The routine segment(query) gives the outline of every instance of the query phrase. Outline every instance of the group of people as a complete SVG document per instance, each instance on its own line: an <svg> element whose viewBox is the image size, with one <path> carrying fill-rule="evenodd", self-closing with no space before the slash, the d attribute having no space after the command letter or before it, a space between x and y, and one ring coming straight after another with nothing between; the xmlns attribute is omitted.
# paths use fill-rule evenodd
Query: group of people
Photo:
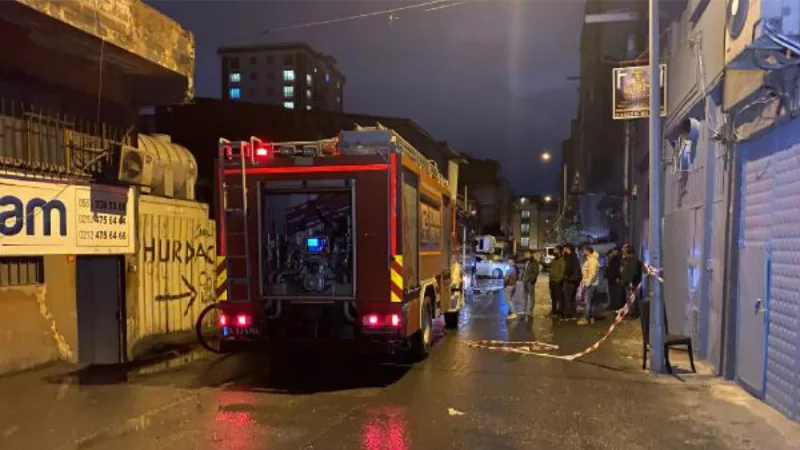
<svg viewBox="0 0 800 450"><path fill-rule="evenodd" d="M576 318L578 302L583 303L583 314L578 320L579 326L593 322L596 312L597 289L601 279L600 274L601 267L599 255L592 246L582 246L583 263L579 260L575 246L571 244L556 245L550 266L549 286L551 301L550 317L565 319ZM604 273L608 286L608 310L617 310L623 307L631 294L636 295L636 289L642 277L642 264L631 245L627 244L609 251ZM535 298L535 284L539 274L539 261L534 257L526 260L521 276L517 275L517 266L513 258L509 259L512 269L505 279L506 293L506 301L508 305L508 318L513 320L519 317L514 307L513 300L518 284L522 285L525 298L523 315L532 316ZM638 299L633 302L632 318L638 316Z"/></svg>

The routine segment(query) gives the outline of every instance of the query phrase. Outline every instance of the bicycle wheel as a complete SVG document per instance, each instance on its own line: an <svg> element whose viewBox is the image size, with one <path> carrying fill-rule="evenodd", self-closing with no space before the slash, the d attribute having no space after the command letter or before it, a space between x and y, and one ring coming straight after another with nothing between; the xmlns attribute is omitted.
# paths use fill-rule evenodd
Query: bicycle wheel
<svg viewBox="0 0 800 450"><path fill-rule="evenodd" d="M195 329L197 337L202 346L209 351L215 353L224 353L221 348L222 329L219 324L219 318L222 313L222 309L218 303L214 303L205 307L199 315L195 325Z"/></svg>

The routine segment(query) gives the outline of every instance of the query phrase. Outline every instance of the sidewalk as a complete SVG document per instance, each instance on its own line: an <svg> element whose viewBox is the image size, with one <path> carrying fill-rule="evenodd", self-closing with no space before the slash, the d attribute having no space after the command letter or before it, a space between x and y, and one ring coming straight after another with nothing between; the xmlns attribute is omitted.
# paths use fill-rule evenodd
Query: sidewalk
<svg viewBox="0 0 800 450"><path fill-rule="evenodd" d="M800 423L794 422L745 391L735 383L716 376L711 365L703 361L696 361L697 373L691 373L688 355L685 351L671 351L670 358L676 375L651 375L648 370L642 370L642 342L640 319L625 319L616 328L608 339L595 351L572 363L595 365L600 368L645 376L652 382L669 390L673 397L679 400L685 409L685 413L670 420L676 424L683 421L696 421L699 416L707 428L714 431L719 442L729 442L737 448L768 449L800 449ZM589 325L579 326L574 322L554 322L546 317L550 310L549 288L541 279L537 282L535 316L533 323L533 333L537 340L559 345L558 354L569 354L581 351L602 337L613 321L615 314L611 312L604 312L605 318ZM524 341L515 324L509 324L509 336ZM659 406L642 404L640 414Z"/></svg>
<svg viewBox="0 0 800 450"><path fill-rule="evenodd" d="M62 449L85 448L94 440L110 432L120 432L128 428L134 429L159 412L193 400L199 397L200 391L167 385L127 383L129 377L153 369L153 365L131 369L119 367L85 370L71 364L57 364L12 375L0 377L0 397L3 405L0 409L0 449ZM177 366L205 357L209 354L196 352L174 357L154 364Z"/></svg>

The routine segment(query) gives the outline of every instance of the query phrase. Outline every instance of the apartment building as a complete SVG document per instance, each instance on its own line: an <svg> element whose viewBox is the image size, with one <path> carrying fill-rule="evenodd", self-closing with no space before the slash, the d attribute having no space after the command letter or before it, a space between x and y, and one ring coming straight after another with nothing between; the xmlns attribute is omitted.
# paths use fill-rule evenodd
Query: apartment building
<svg viewBox="0 0 800 450"><path fill-rule="evenodd" d="M346 79L338 69L336 59L331 56L318 52L305 43L284 43L279 44L224 47L217 50L221 57L222 83L222 99L276 105L292 110L318 110L343 112L343 90Z"/></svg>

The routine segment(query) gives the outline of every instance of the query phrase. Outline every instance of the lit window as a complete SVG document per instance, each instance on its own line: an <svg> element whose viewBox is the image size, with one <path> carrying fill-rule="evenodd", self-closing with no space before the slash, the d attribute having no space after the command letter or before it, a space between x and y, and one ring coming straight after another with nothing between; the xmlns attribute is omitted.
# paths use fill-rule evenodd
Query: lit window
<svg viewBox="0 0 800 450"><path fill-rule="evenodd" d="M295 81L295 71L291 69L287 69L283 71L283 80L287 82L291 82Z"/></svg>
<svg viewBox="0 0 800 450"><path fill-rule="evenodd" d="M326 73L325 76L325 82L328 83L330 82L330 74Z"/></svg>
<svg viewBox="0 0 800 450"><path fill-rule="evenodd" d="M529 233L530 231L530 224L526 223L522 224L521 225L521 233Z"/></svg>
<svg viewBox="0 0 800 450"><path fill-rule="evenodd" d="M309 89L307 89L306 92L306 96L309 98L313 97L312 96L312 91Z"/></svg>
<svg viewBox="0 0 800 450"><path fill-rule="evenodd" d="M229 97L232 99L240 99L241 95L241 93L240 88L236 87L238 88L231 88L229 91Z"/></svg>
<svg viewBox="0 0 800 450"><path fill-rule="evenodd" d="M529 247L530 243L530 239L528 237L524 237L520 239L520 243L522 247Z"/></svg>
<svg viewBox="0 0 800 450"><path fill-rule="evenodd" d="M237 83L241 81L241 73L237 72L236 72L229 74L229 81L233 83Z"/></svg>
<svg viewBox="0 0 800 450"><path fill-rule="evenodd" d="M306 105L306 110L309 110L309 112L312 108L312 106L310 105Z"/></svg>
<svg viewBox="0 0 800 450"><path fill-rule="evenodd" d="M317 73L318 72L318 68L316 67L314 67L314 73Z"/></svg>
<svg viewBox="0 0 800 450"><path fill-rule="evenodd" d="M336 101L338 102L336 103L341 103L341 97L337 97Z"/></svg>
<svg viewBox="0 0 800 450"><path fill-rule="evenodd" d="M287 109L294 109L294 102L292 101L286 101L283 103L283 107Z"/></svg>
<svg viewBox="0 0 800 450"><path fill-rule="evenodd" d="M284 86L283 89L283 93L285 98L293 98L294 96L294 87L292 86Z"/></svg>
<svg viewBox="0 0 800 450"><path fill-rule="evenodd" d="M531 213L530 210L524 210L522 211L521 212L521 217L524 218L530 218Z"/></svg>
<svg viewBox="0 0 800 450"><path fill-rule="evenodd" d="M312 83L312 75L310 74L306 74L305 79L306 77L306 83L307 85L311 85Z"/></svg>

